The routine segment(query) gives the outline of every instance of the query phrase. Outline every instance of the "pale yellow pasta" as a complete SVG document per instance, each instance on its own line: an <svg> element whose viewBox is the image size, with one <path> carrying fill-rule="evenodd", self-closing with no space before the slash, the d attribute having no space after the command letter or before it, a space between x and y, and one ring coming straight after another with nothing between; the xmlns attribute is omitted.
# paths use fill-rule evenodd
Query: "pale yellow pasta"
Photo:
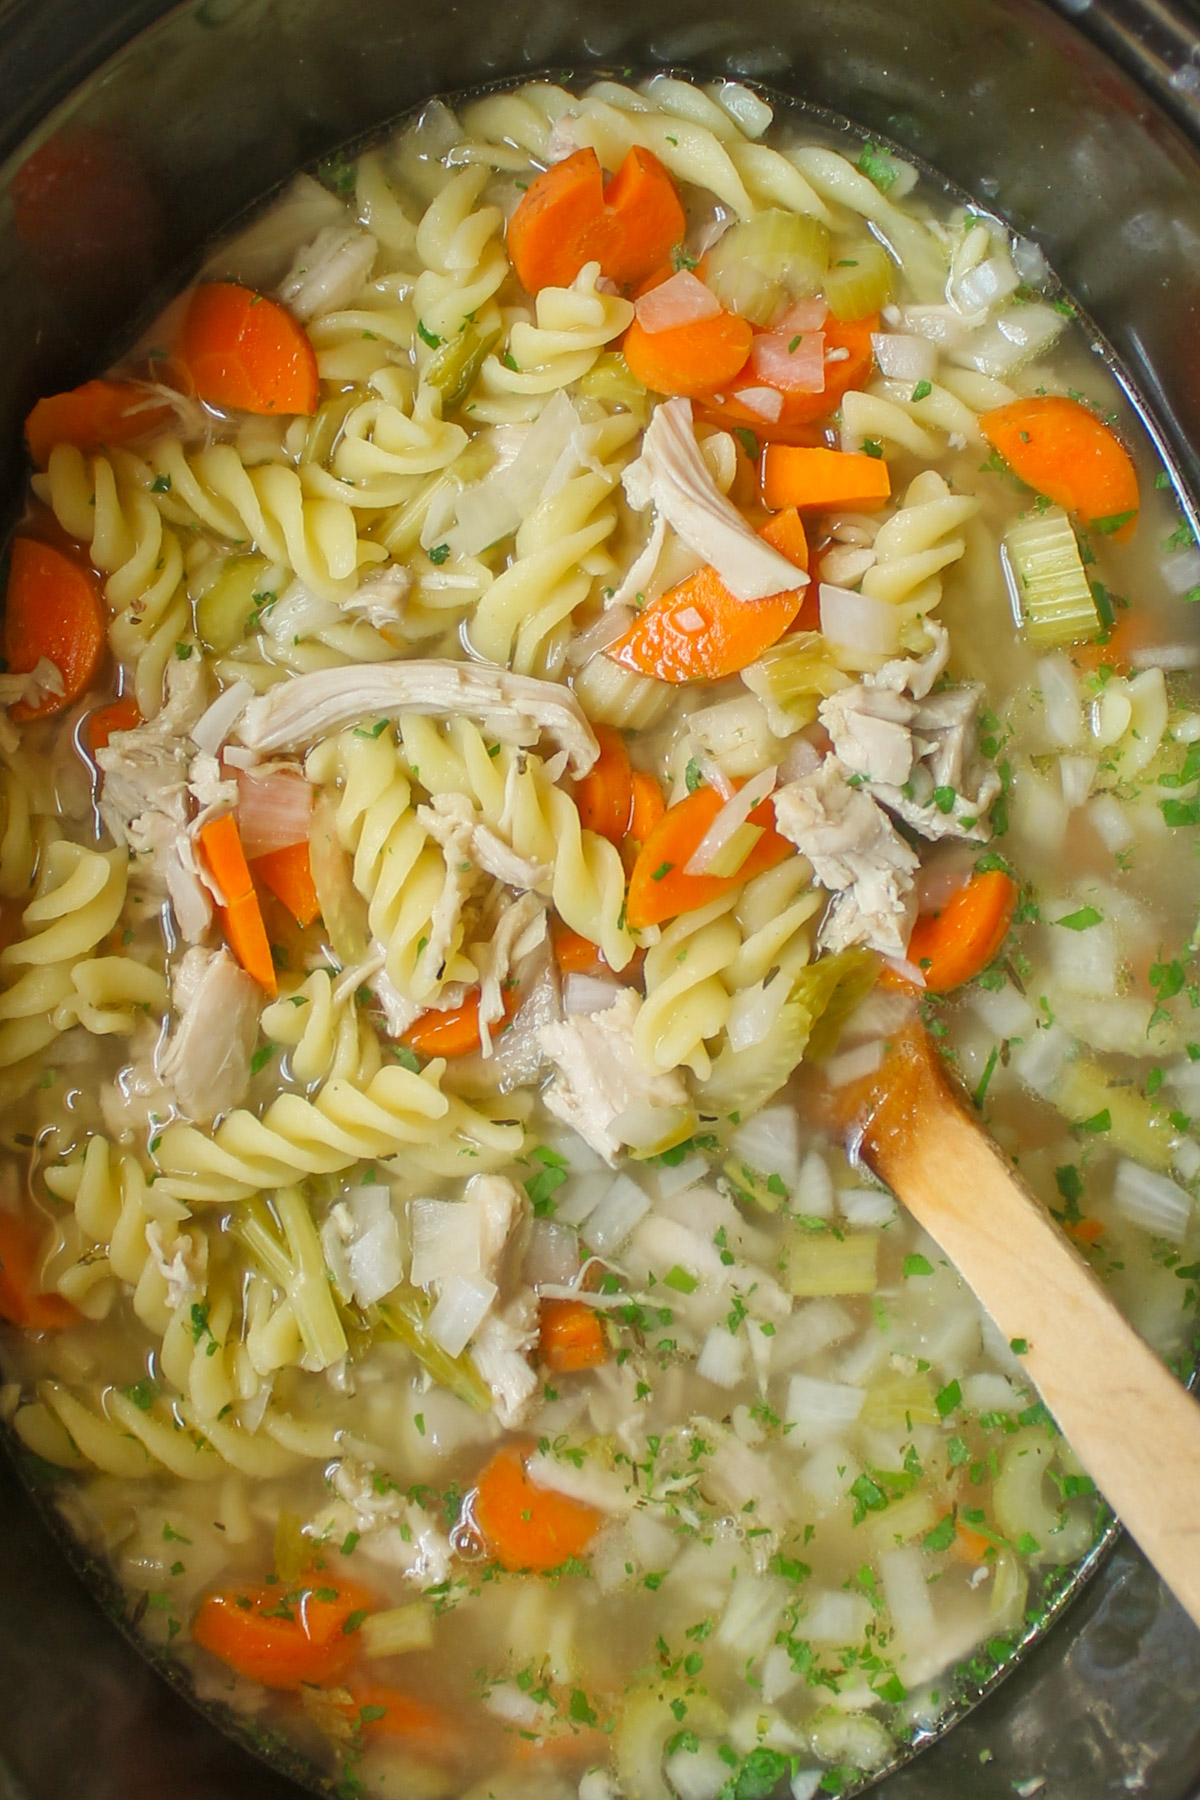
<svg viewBox="0 0 1200 1800"><path fill-rule="evenodd" d="M622 297L599 292L596 285L600 272L599 263L586 264L569 288L544 287L535 298L535 324L519 320L512 325L508 337L508 363L493 354L483 367L484 392L545 395L581 379L591 369L603 347L626 330L633 318L634 306Z"/></svg>
<svg viewBox="0 0 1200 1800"><path fill-rule="evenodd" d="M932 610L941 600L943 571L962 558L966 546L961 531L980 509L977 497L953 492L935 471L925 470L910 484L901 507L879 528L872 545L876 560L862 578L862 592L922 614Z"/></svg>
<svg viewBox="0 0 1200 1800"><path fill-rule="evenodd" d="M282 996L262 1011L261 1030L268 1039L289 1050L291 1070L296 1080L307 1086L335 1075L364 1084L373 1078L381 1063L377 1038L359 1019L354 994L339 994L328 971L316 970L295 990Z"/></svg>
<svg viewBox="0 0 1200 1800"><path fill-rule="evenodd" d="M0 1067L8 1067L40 1052L75 1021L85 1022L91 1002L75 983L78 969L117 922L126 900L127 856L123 849L102 853L63 840L47 847L34 897L22 914L22 936L0 954L0 977L6 982L0 997ZM104 999L134 998L143 977L135 963L127 980L119 979L114 989L113 970L102 971L90 987L98 1003L91 1030L130 1030L134 1019L124 1012L116 1019ZM161 998L161 977L153 992Z"/></svg>

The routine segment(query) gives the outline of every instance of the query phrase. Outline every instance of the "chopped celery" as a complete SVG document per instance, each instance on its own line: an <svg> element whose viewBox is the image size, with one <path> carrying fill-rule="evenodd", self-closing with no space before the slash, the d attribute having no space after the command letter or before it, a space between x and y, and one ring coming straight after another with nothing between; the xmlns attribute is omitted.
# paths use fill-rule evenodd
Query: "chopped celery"
<svg viewBox="0 0 1200 1800"><path fill-rule="evenodd" d="M363 1622L360 1639L364 1654L370 1658L394 1655L431 1647L434 1640L433 1610L429 1601L417 1600L389 1610L369 1615Z"/></svg>
<svg viewBox="0 0 1200 1800"><path fill-rule="evenodd" d="M647 390L631 373L623 355L618 351L604 351L577 384L581 397L601 402L611 407L623 408L644 423L649 413Z"/></svg>
<svg viewBox="0 0 1200 1800"><path fill-rule="evenodd" d="M786 1271L784 1279L787 1290L797 1297L832 1297L872 1293L877 1285L876 1261L879 1240L875 1232L851 1233L841 1236L828 1232L814 1233L797 1224L785 1248Z"/></svg>
<svg viewBox="0 0 1200 1800"><path fill-rule="evenodd" d="M863 1425L883 1430L909 1428L910 1423L938 1424L940 1416L937 1409L933 1385L925 1375L918 1373L911 1375L886 1374L869 1386L860 1417Z"/></svg>
<svg viewBox="0 0 1200 1800"><path fill-rule="evenodd" d="M725 308L760 326L770 324L789 301L816 293L825 279L829 256L829 231L819 220L769 207L751 219L732 226L707 255L706 280Z"/></svg>
<svg viewBox="0 0 1200 1800"><path fill-rule="evenodd" d="M764 1174L735 1155L730 1155L724 1165L724 1173L740 1194L752 1200L768 1213L778 1211L786 1195L786 1190L780 1178L773 1174Z"/></svg>
<svg viewBox="0 0 1200 1800"><path fill-rule="evenodd" d="M243 642L256 623L258 612L276 596L265 590L265 580L270 566L266 558L256 553L228 557L218 576L195 602L196 633L207 648L219 654L227 653Z"/></svg>
<svg viewBox="0 0 1200 1800"><path fill-rule="evenodd" d="M1106 1141L1135 1160L1159 1172L1167 1172L1172 1166L1172 1149L1179 1136L1166 1113L1155 1108L1136 1088L1110 1085L1110 1076L1097 1064L1083 1058L1064 1064L1053 1098L1059 1110L1077 1126L1107 1116Z"/></svg>
<svg viewBox="0 0 1200 1800"><path fill-rule="evenodd" d="M440 347L430 361L425 372L426 381L441 390L443 414L462 404L473 387L486 357L500 337L499 328L484 333L477 325L469 325L455 338Z"/></svg>
<svg viewBox="0 0 1200 1800"><path fill-rule="evenodd" d="M336 1308L325 1260L306 1200L298 1187L278 1189L271 1204L260 1198L250 1199L233 1215L232 1232L286 1297L305 1348L303 1367L316 1371L329 1367L347 1353L347 1340Z"/></svg>
<svg viewBox="0 0 1200 1800"><path fill-rule="evenodd" d="M1003 556L1013 598L1029 640L1040 646L1055 646L1095 636L1101 623L1071 523L1062 509L1055 507L1021 521L1006 533L1003 543Z"/></svg>
<svg viewBox="0 0 1200 1800"><path fill-rule="evenodd" d="M697 1087L702 1112L730 1115L736 1112L743 1121L757 1111L783 1086L804 1055L812 1021L804 1005L789 999L761 1042L735 1052L727 1043L715 1059L709 1079Z"/></svg>
<svg viewBox="0 0 1200 1800"><path fill-rule="evenodd" d="M830 311L837 320L844 322L859 320L879 311L891 300L893 288L893 270L891 261L881 246L871 238L841 247L841 254L834 261L825 280L825 295Z"/></svg>
<svg viewBox="0 0 1200 1800"><path fill-rule="evenodd" d="M743 683L761 700L772 733L785 738L815 721L820 701L848 684L850 678L837 668L826 641L819 632L801 632L780 641L741 671Z"/></svg>
<svg viewBox="0 0 1200 1800"><path fill-rule="evenodd" d="M369 389L364 386L357 385L348 388L323 402L309 423L300 455L300 464L328 464L342 434L347 416L356 406L373 397Z"/></svg>
<svg viewBox="0 0 1200 1800"><path fill-rule="evenodd" d="M274 1571L282 1585L290 1588L296 1584L304 1570L310 1565L312 1554L303 1537L299 1514L285 1507L279 1511L274 1535L273 1558Z"/></svg>
<svg viewBox="0 0 1200 1800"><path fill-rule="evenodd" d="M807 1012L811 1022L806 1054L811 1061L820 1062L833 1055L844 1023L874 986L879 974L880 964L878 957L870 951L854 948L819 958L799 971L793 985L792 996Z"/></svg>
<svg viewBox="0 0 1200 1800"><path fill-rule="evenodd" d="M404 1344L433 1379L478 1412L485 1412L491 1407L491 1397L467 1352L452 1358L429 1337L426 1325L432 1304L421 1290L404 1284L383 1301L368 1310L366 1321L381 1334Z"/></svg>

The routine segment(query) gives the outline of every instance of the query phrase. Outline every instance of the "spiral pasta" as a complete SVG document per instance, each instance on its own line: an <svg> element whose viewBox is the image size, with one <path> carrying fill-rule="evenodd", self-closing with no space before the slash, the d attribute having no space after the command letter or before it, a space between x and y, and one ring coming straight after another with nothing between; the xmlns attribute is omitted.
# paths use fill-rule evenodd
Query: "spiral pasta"
<svg viewBox="0 0 1200 1800"><path fill-rule="evenodd" d="M416 248L424 268L414 287L414 303L425 337L446 341L458 335L471 317L478 318L508 276L508 261L497 235L504 219L497 206L475 207L488 178L487 168L469 166L453 177L431 203L416 230Z"/></svg>
<svg viewBox="0 0 1200 1800"><path fill-rule="evenodd" d="M289 1051L292 1074L299 1083L308 1085L337 1076L365 1085L378 1071L381 1059L377 1038L358 1016L353 998L339 997L328 971L314 971L294 992L283 994L263 1011L260 1025L265 1036Z"/></svg>
<svg viewBox="0 0 1200 1800"><path fill-rule="evenodd" d="M943 572L963 556L966 545L960 529L978 512L980 503L975 496L953 492L934 470L925 470L908 487L903 504L880 528L873 542L875 561L862 578L861 589L870 596L901 606L915 615L928 613L941 600Z"/></svg>
<svg viewBox="0 0 1200 1800"><path fill-rule="evenodd" d="M483 364L482 379L484 392L543 396L581 379L593 367L603 347L627 329L635 313L632 304L621 297L598 292L599 262L585 265L569 288L542 287L535 300L536 324L518 320L509 329L507 363L492 354Z"/></svg>

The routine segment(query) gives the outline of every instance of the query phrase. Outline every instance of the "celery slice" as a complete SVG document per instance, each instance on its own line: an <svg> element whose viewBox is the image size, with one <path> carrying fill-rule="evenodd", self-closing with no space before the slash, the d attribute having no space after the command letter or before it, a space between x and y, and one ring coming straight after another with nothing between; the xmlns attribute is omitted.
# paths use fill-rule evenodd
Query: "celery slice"
<svg viewBox="0 0 1200 1800"><path fill-rule="evenodd" d="M885 251L874 240L868 239L842 248L842 255L834 260L825 281L825 295L831 314L841 322L855 321L877 312L891 300L893 289L893 267Z"/></svg>
<svg viewBox="0 0 1200 1800"><path fill-rule="evenodd" d="M791 214L777 208L766 208L751 219L733 225L708 253L705 278L725 308L760 326L769 325L788 302L813 294L822 286L829 259L829 232L823 223L805 215Z"/></svg>
<svg viewBox="0 0 1200 1800"><path fill-rule="evenodd" d="M1045 512L1028 518L1011 528L1003 540L1003 560L1015 607L1030 641L1042 647L1065 644L1096 636L1101 623L1070 521L1061 508L1048 508Z"/></svg>
<svg viewBox="0 0 1200 1800"><path fill-rule="evenodd" d="M264 555L246 554L228 557L217 577L195 602L196 633L207 648L221 654L228 652L243 642L255 627L260 609L276 596L263 591L270 566Z"/></svg>
<svg viewBox="0 0 1200 1800"><path fill-rule="evenodd" d="M783 1278L787 1290L799 1298L836 1297L873 1292L877 1285L877 1255L879 1240L877 1233L850 1233L840 1237L831 1233L811 1234L797 1223L785 1248L786 1271Z"/></svg>
<svg viewBox="0 0 1200 1800"><path fill-rule="evenodd" d="M404 1343L437 1384L447 1388L476 1411L485 1412L491 1407L491 1396L467 1353L452 1358L428 1335L427 1321L432 1305L423 1291L405 1284L366 1312L367 1323L382 1335Z"/></svg>

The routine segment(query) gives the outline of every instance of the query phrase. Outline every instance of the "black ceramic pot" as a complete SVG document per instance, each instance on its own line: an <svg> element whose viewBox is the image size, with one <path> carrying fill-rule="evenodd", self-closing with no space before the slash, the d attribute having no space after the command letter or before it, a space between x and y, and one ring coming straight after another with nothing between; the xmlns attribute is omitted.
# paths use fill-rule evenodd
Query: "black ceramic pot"
<svg viewBox="0 0 1200 1800"><path fill-rule="evenodd" d="M1200 486L1200 11L1176 0L960 0L686 0L190 0L0 0L0 342L0 509L14 509L23 477L19 424L34 396L94 374L163 296L189 277L203 243L300 166L375 131L428 94L550 69L665 66L758 79L853 120L922 158L1034 236L1111 341L1195 493ZM1200 1639L1131 1546L1120 1543L1047 1638L947 1738L878 1785L881 1800L994 1800L1036 1792L1041 1800L1194 1800L1200 1793ZM303 1790L221 1734L144 1663L81 1580L38 1508L0 1455L0 1800L295 1800Z"/></svg>

